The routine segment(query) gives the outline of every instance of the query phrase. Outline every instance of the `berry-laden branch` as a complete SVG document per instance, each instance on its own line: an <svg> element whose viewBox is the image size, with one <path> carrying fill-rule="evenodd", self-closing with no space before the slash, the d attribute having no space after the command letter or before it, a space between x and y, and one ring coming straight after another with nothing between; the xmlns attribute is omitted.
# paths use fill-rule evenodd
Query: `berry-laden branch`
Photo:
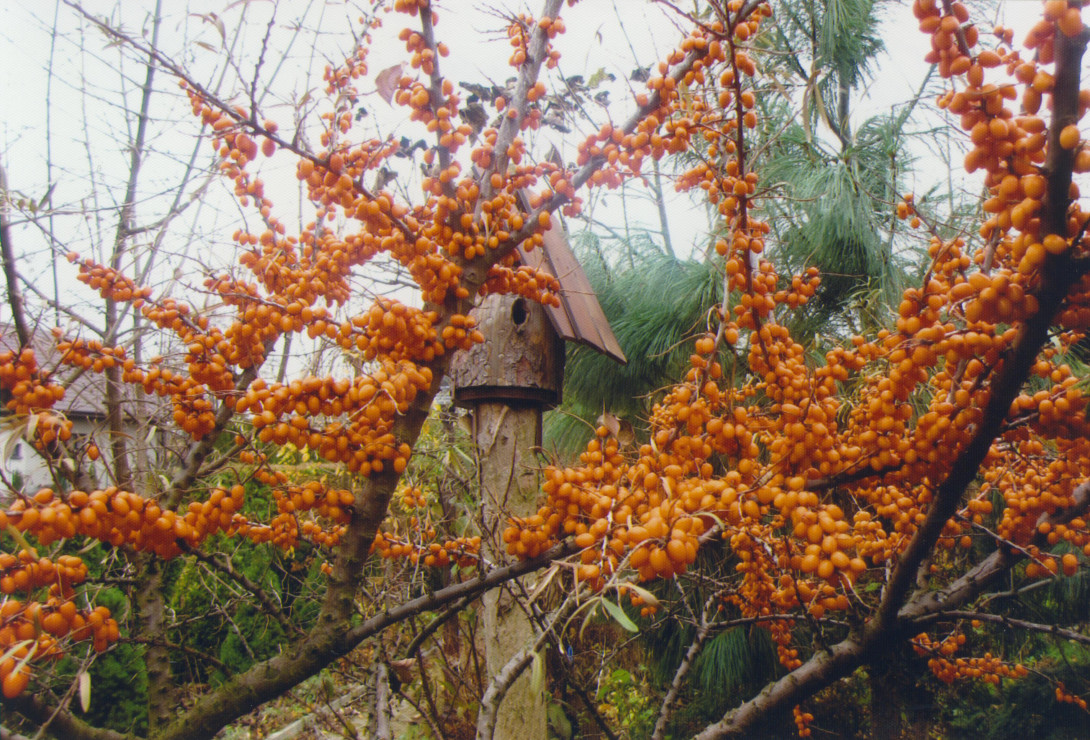
<svg viewBox="0 0 1090 740"><path fill-rule="evenodd" d="M1043 624L1010 617L1003 615L999 615L974 611L953 610L935 613L929 620L919 620L921 624L928 621L967 620L979 622L986 622L999 625L1008 630L1019 629L1053 636L1060 639L1083 644L1090 645L1090 636L1074 630L1062 628L1054 624Z"/></svg>
<svg viewBox="0 0 1090 740"><path fill-rule="evenodd" d="M1066 298L1084 275L1073 269L1070 252L1065 250L1045 258L1040 282L1034 291L1039 309L1023 323L1016 340L1004 359L1001 371L992 383L987 405L974 436L953 464L950 473L939 487L924 522L903 555L889 583L877 616L879 623L893 618L910 589L917 566L934 546L946 522L953 515L964 492L976 476L1020 390L1026 382ZM1078 115L1081 61L1089 36L1082 30L1078 38L1070 38L1064 33L1057 34L1056 86L1053 92L1053 115L1050 130L1051 144L1045 170L1048 174L1048 187L1042 207L1042 241L1057 237L1066 243L1074 151L1059 145L1060 134Z"/></svg>
<svg viewBox="0 0 1090 740"><path fill-rule="evenodd" d="M1070 294L1076 289L1085 274L1074 269L1070 238L1081 233L1081 217L1070 218L1075 148L1062 138L1084 111L1079 88L1081 59L1090 35L1080 22L1076 27L1051 25L1056 68L1052 92L1053 114L1048 133L1047 159L1038 176L1036 169L1028 176L1044 178L1039 225L1034 236L1048 246L1028 256L1037 243L1027 249L1028 264L1019 264L1019 272L1034 272L1036 280L1032 285L1033 309L1022 321L994 376L987 383L986 401L966 441L939 485L934 487L925 515L898 559L872 618L849 638L814 657L700 734L701 739L740 735L771 714L795 704L865 662L876 659L909 629L909 625L941 608L955 609L976 595L999 574L1007 572L1022 553L1002 548L941 592L922 591L905 604L921 563L930 556L968 489L981 472L981 466L992 451L1021 390L1029 378ZM946 37L933 45L956 60L943 70L946 77L968 72L970 89L984 90L982 113L993 116L1003 111L996 87L982 88L979 73L981 61L992 64L991 57L982 53L975 64L964 47L965 33L961 26L968 18L960 4L944 3L948 14L940 20L932 2L917 2L916 9L927 27ZM1070 494L1060 508L1045 512L1035 524L1042 531L1049 531L1055 510L1066 520L1086 514L1087 493L1085 484ZM1011 227L1013 218L1004 223L997 219L986 226L988 232ZM986 162L987 166L1000 170L1000 161ZM983 124L990 133L993 127L986 119ZM975 45L975 31L969 35Z"/></svg>
<svg viewBox="0 0 1090 740"><path fill-rule="evenodd" d="M222 402L187 460L179 483L190 483L201 468L202 453L234 411L251 412L263 441L296 441L320 449L328 459L344 459L344 446L325 446L336 439L331 427L316 434L298 411L287 426L280 418L302 402L310 413L352 412L353 424L372 427L378 446L350 449L349 467L368 476L348 499L341 498L342 520L331 541L337 546L329 575L329 586L316 625L294 656L307 658L274 671L276 680L263 685L260 692L279 692L315 669L314 656L327 657L353 616L355 587L408 456L445 370L450 350L477 338L468 319L461 315L484 282L485 271L459 278L464 263L478 256L477 267L495 263L502 254L495 243L465 249L449 225L457 171L443 170L424 189L437 197L434 213L397 205L391 195L369 193L360 184L364 170L378 167L393 149L371 141L356 148L342 143L352 121L338 109L331 115L323 142L328 148L324 156L302 158L299 171L322 220L338 211L365 224L361 244L344 244L348 264L324 258L341 243L322 243L332 237L316 223L297 241L286 239L259 182L245 170L257 154L256 135L283 146L274 129L204 94L202 88L186 79L194 110L217 131L223 173L234 179L243 201L252 194L269 228L263 235L238 234L238 242L260 247L241 261L258 277L257 285L226 276L207 283L249 323L214 332L207 342L190 333L191 354L198 358L213 350L243 370L233 387L221 382ZM386 363L384 371L371 376L373 384L352 388L351 398L333 402L308 380L302 389L265 386L253 376L277 337L305 326L314 336L321 332ZM314 276L327 287L326 302L347 299L340 286L349 266L362 265L378 251L387 252L408 266L422 286L429 311L417 311L389 301L379 301L366 323L330 325L328 312L315 305ZM238 696L226 689L193 708L201 718L198 725L183 717L165 730L166 737L211 726L224 713L239 712L222 700ZM361 54L349 60L346 70L328 72L329 92L352 101L351 80L363 70ZM521 240L487 229L483 236L511 247ZM425 2L415 9L426 14L424 33L431 39L431 8ZM378 339L382 332L394 337L407 330L411 340L399 339L390 347ZM263 528L238 519L239 530L258 536ZM437 122L448 120L451 108L428 110ZM450 155L460 142L440 139L438 148ZM432 87L449 93L432 64ZM532 81L541 60L524 62ZM543 225L535 223L524 233L531 241ZM531 103L530 99L513 101L513 112ZM506 186L511 199L519 186ZM517 290L522 272L513 272ZM472 181L459 185L468 192ZM463 217L455 225L465 230ZM409 388L399 382L408 376Z"/></svg>
<svg viewBox="0 0 1090 740"><path fill-rule="evenodd" d="M328 584L315 624L299 643L205 698L170 722L158 708L151 730L158 737L194 737L212 734L226 722L294 685L371 634L346 641L357 612L356 597L363 568L453 352L482 339L466 315L490 270L460 278L464 264L489 268L517 243L497 226L507 217L521 229L516 195L528 182L502 183L507 205L485 214L483 228L465 223L476 182L448 171L435 175L435 200L412 209L385 191L373 193L362 185L364 172L380 168L397 149L396 143L368 140L355 144L348 136L353 120L344 105L357 97L350 83L366 70L363 46L340 68L327 70L328 93L336 102L326 121L320 157L278 137L276 125L213 96L158 50L72 7L109 35L181 78L196 115L212 128L220 172L232 180L242 206L255 206L266 229L257 235L241 230L233 236L241 251L238 273L211 277L204 286L232 315L227 325L169 297L157 299L113 266L81 261L79 278L112 304L131 303L151 324L183 341L185 367L137 367L124 348L64 339L63 363L97 372L110 372L172 403L174 420L192 439L164 492L147 493L122 487L43 495L20 502L6 516L20 531L43 542L79 534L169 558L197 548L216 532L291 548L304 536L329 549ZM305 331L362 354L369 370L352 381L314 378L271 384L260 378L264 361L280 338ZM280 148L300 156L298 171L317 210L316 219L298 237L287 236L261 181L248 170L259 154L271 157ZM349 300L351 273L383 252L405 265L423 290L424 309L381 298L365 315L336 320L334 311ZM40 444L72 434L48 412L63 396L29 355L7 354L0 375L13 393L13 411L37 414ZM245 486L209 486L205 461L233 424L240 463L251 466L254 479L272 488L277 513L268 523L244 514ZM352 491L331 489L317 483L289 487L287 476L270 468L265 445L306 447L362 476ZM489 283L542 301L551 282L522 270L503 273ZM164 584L155 558L137 558L148 570L142 601L154 606ZM340 213L360 230L343 239L323 224ZM430 4L420 3L429 51L439 51ZM433 121L447 120L457 101L425 101ZM459 141L442 132L436 144L452 168ZM507 108L528 121L533 96L528 93ZM116 638L116 622L94 630L95 645ZM541 58L521 62L534 91ZM6 694L16 696L27 684L21 668ZM535 26L535 45L542 45L554 23ZM431 64L431 87L451 93ZM148 607L153 626L162 624L163 611ZM544 227L537 222L522 234L532 240ZM47 609L69 610L60 600ZM323 518L299 518L312 510Z"/></svg>

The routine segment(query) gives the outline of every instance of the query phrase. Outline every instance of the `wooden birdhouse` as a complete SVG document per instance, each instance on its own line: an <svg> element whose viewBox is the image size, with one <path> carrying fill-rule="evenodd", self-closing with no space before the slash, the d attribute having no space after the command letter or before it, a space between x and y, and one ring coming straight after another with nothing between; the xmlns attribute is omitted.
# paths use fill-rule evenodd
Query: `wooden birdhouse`
<svg viewBox="0 0 1090 740"><path fill-rule="evenodd" d="M564 347L542 304L514 295L490 295L473 312L478 328L485 336L485 342L457 354L452 360L451 374L455 387L454 401L461 406L469 406L479 401L540 405L550 409L560 401L563 379Z"/></svg>
<svg viewBox="0 0 1090 740"><path fill-rule="evenodd" d="M560 306L544 306L516 295L491 295L472 313L486 341L454 356L450 373L454 386L454 401L458 406L471 407L481 402L494 402L550 408L562 401L564 341L574 341L590 346L623 364L626 360L583 270L567 242L558 219L554 217L551 229L545 233L543 245L532 251L518 250L521 264L541 270L555 276L560 284Z"/></svg>

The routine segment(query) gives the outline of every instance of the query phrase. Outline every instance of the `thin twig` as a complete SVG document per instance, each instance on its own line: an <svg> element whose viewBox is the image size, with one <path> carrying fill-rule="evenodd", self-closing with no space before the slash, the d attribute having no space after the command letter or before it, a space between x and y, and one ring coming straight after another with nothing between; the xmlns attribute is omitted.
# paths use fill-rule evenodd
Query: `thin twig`
<svg viewBox="0 0 1090 740"><path fill-rule="evenodd" d="M681 686L690 670L695 663L696 658L702 649L710 631L708 615L713 603L720 596L714 593L705 603L700 622L696 634L674 676L669 689L662 702L658 718L653 731L652 740L663 740L673 705L679 695Z"/></svg>
<svg viewBox="0 0 1090 740"><path fill-rule="evenodd" d="M1023 629L1052 635L1056 637L1087 645L1090 645L1090 636L1073 630L1063 628L1053 624L1043 624L995 614L973 611L955 610L946 612L937 612L917 621L922 623L952 619L967 619L998 624L1008 629L1013 628Z"/></svg>
<svg viewBox="0 0 1090 740"><path fill-rule="evenodd" d="M12 321L21 347L27 347L30 343L30 333L27 326L23 300L19 282L16 275L14 251L8 216L9 206L9 199L7 179L2 163L0 163L0 252L8 293L8 304L12 314Z"/></svg>

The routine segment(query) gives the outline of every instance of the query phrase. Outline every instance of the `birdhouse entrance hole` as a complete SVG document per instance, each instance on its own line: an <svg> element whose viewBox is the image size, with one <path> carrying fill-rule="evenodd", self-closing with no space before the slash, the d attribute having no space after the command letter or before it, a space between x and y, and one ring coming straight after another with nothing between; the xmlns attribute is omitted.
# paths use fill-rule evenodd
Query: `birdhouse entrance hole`
<svg viewBox="0 0 1090 740"><path fill-rule="evenodd" d="M524 299L520 298L513 302L511 313L511 321L517 326L524 324L528 317L528 313Z"/></svg>

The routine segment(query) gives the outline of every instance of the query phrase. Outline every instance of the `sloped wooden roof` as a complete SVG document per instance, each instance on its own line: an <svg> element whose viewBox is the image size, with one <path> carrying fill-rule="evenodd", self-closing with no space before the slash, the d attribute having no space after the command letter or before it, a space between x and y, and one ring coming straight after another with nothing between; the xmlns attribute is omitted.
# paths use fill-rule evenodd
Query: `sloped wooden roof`
<svg viewBox="0 0 1090 740"><path fill-rule="evenodd" d="M526 266L543 271L555 277L560 283L560 307L545 305L546 312L558 334L567 341L574 341L590 347L622 364L627 361L584 271L567 241L558 218L553 216L551 229L545 233L542 247L527 251L521 244L517 249L521 263Z"/></svg>

